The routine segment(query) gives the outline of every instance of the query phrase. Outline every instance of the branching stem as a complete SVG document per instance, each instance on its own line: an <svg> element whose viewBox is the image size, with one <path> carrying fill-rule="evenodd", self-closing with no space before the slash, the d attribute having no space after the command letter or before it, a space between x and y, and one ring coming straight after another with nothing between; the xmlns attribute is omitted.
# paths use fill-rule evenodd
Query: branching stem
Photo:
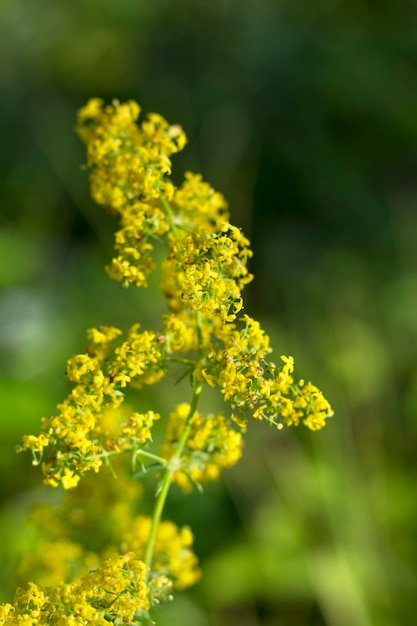
<svg viewBox="0 0 417 626"><path fill-rule="evenodd" d="M193 419L197 409L202 389L202 384L195 377L193 380L193 394L188 415L185 422L181 435L175 447L173 454L167 462L162 474L159 491L158 491L152 517L151 527L148 539L145 547L144 560L145 563L150 569L152 561L156 535L157 528L162 516L163 511L172 481L172 476L178 468L180 464L179 462L190 431ZM199 347L200 358L203 354L202 347L202 343L201 322L199 312L196 312L196 324Z"/></svg>
<svg viewBox="0 0 417 626"><path fill-rule="evenodd" d="M202 383L195 381L190 409L180 439L179 439L172 455L163 471L160 488L153 511L151 527L145 550L144 559L145 564L149 567L151 566L157 528L160 521L166 500L172 480L172 476L178 468L178 463L189 434L193 418L197 409L198 404L202 389Z"/></svg>

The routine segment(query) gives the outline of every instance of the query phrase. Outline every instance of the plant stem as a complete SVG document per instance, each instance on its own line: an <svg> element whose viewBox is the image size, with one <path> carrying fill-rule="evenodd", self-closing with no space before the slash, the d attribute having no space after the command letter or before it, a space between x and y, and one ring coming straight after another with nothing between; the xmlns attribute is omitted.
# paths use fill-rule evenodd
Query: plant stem
<svg viewBox="0 0 417 626"><path fill-rule="evenodd" d="M162 195L161 198L161 202L166 212L168 218L170 222L173 234L175 235L178 231L178 229L175 223L175 219L173 211L170 205L167 201Z"/></svg>
<svg viewBox="0 0 417 626"><path fill-rule="evenodd" d="M134 454L137 456L143 456L152 460L154 460L162 464L164 467L167 463L166 459L163 458L157 455L150 453L147 451L141 449L137 449Z"/></svg>
<svg viewBox="0 0 417 626"><path fill-rule="evenodd" d="M165 468L161 480L161 487L157 497L153 513L151 527L145 550L144 559L145 564L149 567L151 566L157 528L160 521L171 483L172 477L175 472L178 468L177 462L180 458L190 430L193 418L197 409L198 404L202 389L202 384L196 381L194 383L193 395L188 415L182 432L174 451Z"/></svg>
<svg viewBox="0 0 417 626"><path fill-rule="evenodd" d="M168 362L177 363L189 366L194 366L198 363L196 361L189 359L177 357L171 357L169 356L165 358L165 361Z"/></svg>
<svg viewBox="0 0 417 626"><path fill-rule="evenodd" d="M196 310L195 312L196 324L196 329L198 341L199 356L200 360L204 358L203 339L201 325L201 316L200 311Z"/></svg>
<svg viewBox="0 0 417 626"><path fill-rule="evenodd" d="M145 564L150 568L152 562L156 533L158 525L160 521L172 480L172 476L178 469L180 459L189 434L193 419L197 409L202 389L202 384L195 378L193 378L193 394L188 415L185 422L183 430L172 455L167 462L162 474L159 491L158 491L152 517L151 527L148 539L145 547L144 560ZM199 311L196 311L196 328L198 340L200 358L203 358L201 319Z"/></svg>

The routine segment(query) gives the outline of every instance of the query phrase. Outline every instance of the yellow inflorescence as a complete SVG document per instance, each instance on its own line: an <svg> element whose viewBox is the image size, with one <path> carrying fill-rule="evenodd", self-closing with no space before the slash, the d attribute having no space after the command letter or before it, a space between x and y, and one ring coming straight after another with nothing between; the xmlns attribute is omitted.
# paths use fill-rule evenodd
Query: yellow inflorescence
<svg viewBox="0 0 417 626"><path fill-rule="evenodd" d="M125 285L147 286L147 276L156 267L152 258L153 245L148 239L155 239L166 233L169 227L166 216L160 206L161 197L170 202L174 193L174 186L165 176L171 172L171 155L183 149L186 142L185 134L179 126L170 126L163 117L157 114L150 114L139 127L136 122L141 108L133 101L122 104L116 103L105 106L102 100L92 99L78 114L78 133L87 146L87 164L90 170L92 196L97 203L105 206L120 216L121 228L116 232L115 246L117 254L108 269L110 275Z"/></svg>
<svg viewBox="0 0 417 626"><path fill-rule="evenodd" d="M106 626L109 622L124 623L132 623L147 615L150 605L150 592L147 582L147 569L144 563L136 559L133 553L114 555L104 562L102 567L95 569L71 583L50 587L42 588L30 582L26 589L17 589L13 604L3 604L0 608L0 624L7 626L31 626L62 625L76 626L87 624L94 626ZM169 582L165 577L159 584L169 593Z"/></svg>
<svg viewBox="0 0 417 626"><path fill-rule="evenodd" d="M67 362L67 376L76 385L68 396L58 407L60 412L57 416L43 420L42 432L38 437L26 436L23 440L23 449L32 449L35 465L44 457L42 466L46 483L52 486L60 484L67 489L75 487L82 475L91 470L98 472L109 451L131 451L151 440L151 431L154 421L160 417L152 411L142 415L135 412L122 421L118 420L121 414L111 410L120 407L124 399L123 389L130 383L136 386L154 383L166 373L161 363L163 348L154 332L140 332L137 324L130 329L124 341L120 329L102 327L88 331L90 343L85 354L76 355ZM115 420L112 425L112 414Z"/></svg>
<svg viewBox="0 0 417 626"><path fill-rule="evenodd" d="M218 386L226 402L230 403L235 412L236 421L244 426L248 410L254 419L265 420L280 427L284 426L297 425L301 422L312 430L318 430L325 425L325 419L332 414L331 407L318 388L310 384L305 384L303 380L295 382L293 377L294 361L293 357L280 356L285 365L279 367L273 362L267 359L267 355L272 351L269 344L269 338L257 322L245 314L241 319L242 324L240 329L237 324L216 324L214 330L214 335L217 340L209 345L210 358L201 360L196 373L201 379L213 387Z"/></svg>
<svg viewBox="0 0 417 626"><path fill-rule="evenodd" d="M203 416L197 412L194 417L181 459L181 466L173 473L173 481L180 485L185 491L189 491L195 483L203 483L218 479L222 470L233 466L241 458L242 448L242 434L230 426L223 414ZM176 443L179 439L191 407L186 403L182 403L169 416L165 441L160 454L168 459L172 456Z"/></svg>
<svg viewBox="0 0 417 626"><path fill-rule="evenodd" d="M151 441L152 422L159 417L153 411L143 414L133 413L112 428L108 428L110 411L123 403L125 387L156 383L166 375L169 359L177 354L199 354L190 372L202 382L219 388L224 399L232 408L234 421L244 426L248 415L283 427L302 423L314 431L322 428L332 409L316 386L293 379L293 357L284 357L284 366L278 367L269 360L269 339L258 323L247 315L238 317L243 307L242 289L252 278L246 264L252 254L249 243L240 230L229 223L229 215L226 200L197 174L186 173L184 184L176 189L167 177L171 171L170 157L185 145L185 136L179 126L171 126L160 116L151 114L139 127L136 123L140 108L134 103L104 105L101 100L91 100L79 113L78 132L86 144L93 198L120 216L121 228L116 234L116 255L110 266L110 275L126 284L146 285L146 277L154 266L152 241L165 238L168 251L161 268L161 286L172 313L164 316L162 332L142 331L136 324L125 335L115 327L102 327L88 331L89 345L86 352L69 359L66 374L75 386L59 408L59 415L44 420L41 435L24 437L23 448L32 450L36 465L41 461L46 483L54 486L61 484L68 489L77 485L80 477L91 470L97 473L110 451L133 451ZM211 459L210 471L213 476L218 459ZM190 477L197 471L195 462Z"/></svg>
<svg viewBox="0 0 417 626"><path fill-rule="evenodd" d="M100 562L115 554L133 552L136 559L142 559L150 530L151 518L137 515L136 510L141 491L140 485L125 474L124 466L117 466L118 478L110 481L103 475L85 479L79 489L68 492L63 502L55 507L44 505L35 507L26 528L28 536L34 536L35 540L29 551L19 561L17 574L19 583L24 587L29 579L42 587L60 585L86 575L88 571L99 566ZM177 589L183 589L195 583L201 576L197 558L193 551L193 535L188 528L179 528L172 522L166 520L159 523L157 528L153 562L149 575L154 582L167 577Z"/></svg>
<svg viewBox="0 0 417 626"><path fill-rule="evenodd" d="M213 189L209 183L203 181L201 174L194 174L188 171L185 175L185 179L181 187L176 189L172 201L172 209L175 216L175 223L180 227L188 226L197 227L201 230L207 232L217 232L220 225L224 224L228 221L229 217L228 205L223 195Z"/></svg>
<svg viewBox="0 0 417 626"><path fill-rule="evenodd" d="M18 626L134 623L146 620L149 607L170 596L172 585L181 590L196 582L201 575L192 547L192 532L160 518L171 481L177 483L186 491L216 478L239 460L248 417L282 427L303 424L312 430L320 430L333 411L317 386L294 378L294 358L282 355L280 366L270 360L270 340L258 322L244 313L243 288L254 278L246 266L252 255L249 240L230 222L227 202L200 174L186 173L184 182L177 189L171 181L171 156L183 148L187 140L181 128L152 113L140 124L136 123L141 109L135 102L105 104L94 98L78 114L78 133L86 145L92 197L118 217L120 223L115 236L115 254L108 267L109 275L126 286L146 287L149 275L156 267L155 246L167 252L160 266L160 286L169 308L156 330L143 330L136 323L126 332L108 325L88 330L86 351L68 359L66 374L74 386L53 417L43 419L41 433L24 437L21 448L32 450L34 464L42 466L46 484L70 490L77 486L76 497L67 499L60 510L42 509L34 523L39 534L38 547L20 564L20 578L38 580L17 593L13 604L0 605L0 624ZM184 368L182 377L189 376L193 391L192 402L180 404L167 418L165 439L160 452L150 449L155 422L164 418L152 410L133 411L124 403L127 387L139 388L159 382L170 370L172 362ZM153 518L140 516L133 503L141 489L136 482L132 491L125 480L127 460L135 479L154 471L159 480ZM231 408L231 414L204 415L196 410L204 386L213 387ZM121 477L118 496L103 487L102 475L95 477L97 487L90 489L87 474L99 473L104 464Z"/></svg>
<svg viewBox="0 0 417 626"><path fill-rule="evenodd" d="M197 227L187 232L173 235L169 241L170 248L168 256L162 267L162 275L161 286L168 299L169 307L175 311L185 307L211 315L217 315L224 321L233 321L243 305L241 290L252 278L247 269L246 264L252 253L249 248L249 242L238 229L224 222L218 232L206 232Z"/></svg>
<svg viewBox="0 0 417 626"><path fill-rule="evenodd" d="M152 569L156 576L164 575L173 581L174 588L183 589L194 584L200 579L201 575L197 559L192 549L193 543L193 536L188 527L180 528L171 521L161 521L157 528L153 557ZM149 536L151 525L151 518L140 516L134 520L130 530L123 536L122 548L134 552L138 558L143 557L145 546Z"/></svg>
<svg viewBox="0 0 417 626"><path fill-rule="evenodd" d="M30 580L43 587L70 582L75 577L83 576L93 567L97 567L101 561L109 555L120 551L120 537L129 529L136 514L136 507L143 494L143 488L138 481L133 481L129 472L118 456L112 462L117 478L111 479L104 473L85 476L77 488L66 492L62 502L53 506L45 504L38 505L32 509L24 530L28 541L28 549L19 560L17 568L17 578L20 585L24 586Z"/></svg>

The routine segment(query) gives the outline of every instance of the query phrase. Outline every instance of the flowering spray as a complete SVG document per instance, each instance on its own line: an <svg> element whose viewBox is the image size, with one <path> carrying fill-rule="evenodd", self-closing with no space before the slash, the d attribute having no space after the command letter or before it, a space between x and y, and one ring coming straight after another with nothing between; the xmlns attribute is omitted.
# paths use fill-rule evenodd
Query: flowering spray
<svg viewBox="0 0 417 626"><path fill-rule="evenodd" d="M201 577L198 562L192 550L193 537L190 530L163 519L164 506L172 483L177 483L185 492L219 477L222 470L235 464L241 456L242 442L249 417L280 428L301 424L319 431L333 411L316 386L293 378L294 362L291 356L281 356L279 365L270 360L269 339L257 321L243 313L242 288L253 279L246 266L253 252L241 231L230 223L226 200L197 174L188 173L178 189L170 180L171 155L183 149L187 140L180 126L168 124L160 115L151 114L138 126L139 106L134 102L105 104L99 99L92 99L79 111L77 131L86 148L93 200L118 216L121 224L115 235L115 255L107 269L110 276L126 286L146 287L149 274L156 269L154 243L165 242L167 254L160 268L160 287L168 306L157 330L143 330L137 323L125 332L115 327L102 326L88 330L86 351L68 360L66 373L74 388L59 406L57 416L42 419L41 434L25 436L21 448L32 452L34 465L41 465L45 484L67 490L67 496L58 507L40 506L32 514L31 522L41 535L34 550L21 559L18 575L26 587L17 589L13 604L0 605L0 624L11 625L154 624L150 614L152 607L172 597L173 590L189 587ZM125 403L126 388L157 384L176 363L191 380L190 398L164 418L154 411L138 413ZM154 471L156 476L153 511L150 517L136 514L142 488L139 478ZM229 410L215 415L200 412L200 401L206 387L218 388ZM163 445L154 449L152 435L154 423L166 420ZM117 480L102 479L104 465L117 472Z"/></svg>

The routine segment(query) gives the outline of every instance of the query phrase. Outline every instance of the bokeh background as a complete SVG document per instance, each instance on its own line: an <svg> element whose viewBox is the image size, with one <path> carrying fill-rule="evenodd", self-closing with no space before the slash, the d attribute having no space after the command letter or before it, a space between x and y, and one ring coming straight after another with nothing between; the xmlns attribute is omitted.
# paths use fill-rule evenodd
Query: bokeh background
<svg viewBox="0 0 417 626"><path fill-rule="evenodd" d="M158 616L160 626L410 626L415 624L417 545L416 453L417 400L417 5L411 1L319 0L194 0L88 0L2 0L0 7L0 112L1 136L0 213L1 486L0 541L2 600L11 599L13 561L24 539L20 530L28 505L45 494L28 458L13 451L23 433L36 432L41 415L50 415L67 390L64 370L67 357L83 349L85 328L101 324L157 326L161 307L157 289L140 293L110 282L102 268L110 259L114 221L90 201L82 148L74 132L76 110L91 96L137 100L145 111L156 111L187 129L189 145L174 161L174 180L179 183L185 170L198 171L229 199L233 222L243 227L253 244L255 280L246 291L246 311L261 320L278 354L294 354L299 375L320 385L334 406L335 416L319 434L296 430L276 432L259 423L249 429L244 459L219 484L208 487L204 496L173 493L166 515L192 526L205 577L193 590L178 595Z"/></svg>

